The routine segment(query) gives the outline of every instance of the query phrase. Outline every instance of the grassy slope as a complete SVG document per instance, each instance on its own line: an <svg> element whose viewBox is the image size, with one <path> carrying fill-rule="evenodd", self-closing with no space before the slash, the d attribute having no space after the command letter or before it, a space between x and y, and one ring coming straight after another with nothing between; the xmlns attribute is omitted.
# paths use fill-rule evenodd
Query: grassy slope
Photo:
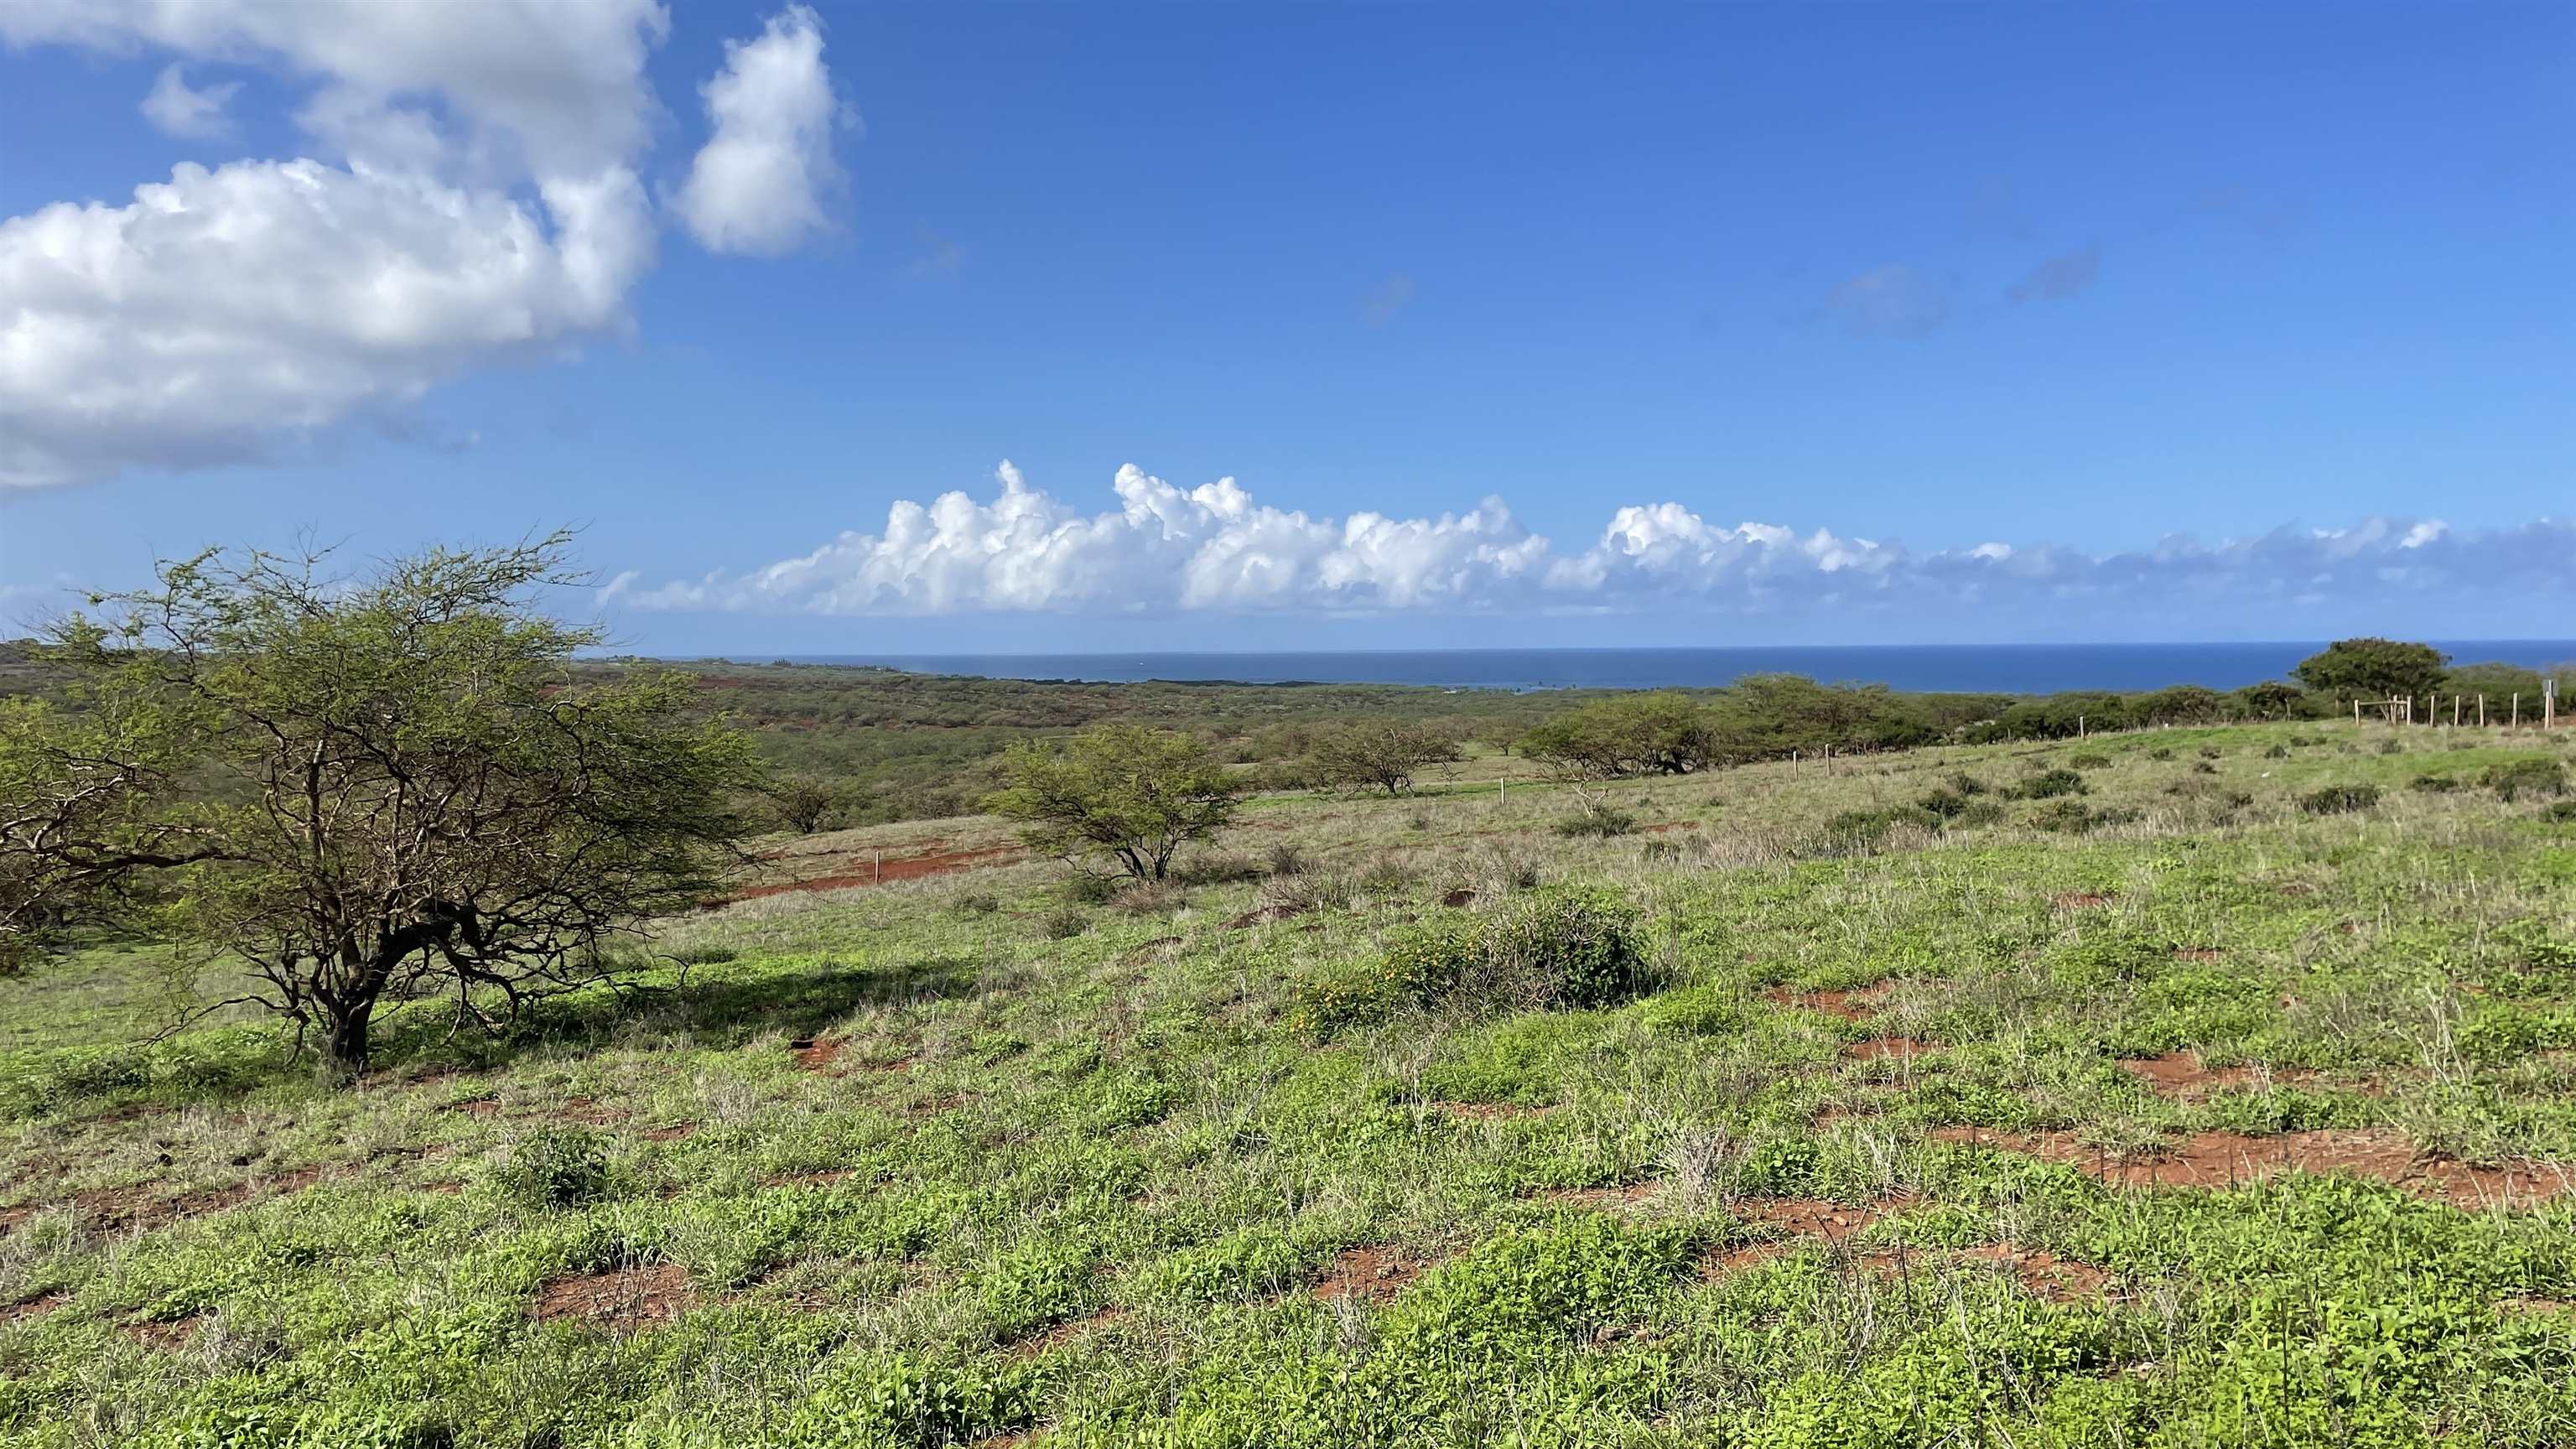
<svg viewBox="0 0 2576 1449"><path fill-rule="evenodd" d="M2571 745L2461 748L2427 730L2389 757L2314 724L1963 750L1621 785L1613 798L1662 833L1569 841L1559 791L1462 785L1409 801L1261 800L1227 848L1302 847L1309 871L1089 910L1083 935L1048 939L1059 869L1035 862L865 890L770 897L675 926L664 949L735 955L630 999L563 1002L514 1042L446 1041L426 1017L393 1028L393 1070L350 1095L306 1085L262 1025L208 1026L140 1054L109 1045L169 1003L150 952L98 957L95 974L8 984L0 1075L0 1301L30 1303L0 1328L0 1439L34 1445L205 1443L639 1445L967 1443L1037 1425L1040 1444L2190 1445L2576 1442L2576 1249L2576 1200L2469 1211L2373 1180L2296 1174L2229 1190L2127 1187L1935 1128L2068 1131L2081 1146L2132 1152L2192 1129L2372 1131L2470 1162L2576 1163L2576 828L2484 791L2411 792L2405 782ZM1530 877L1615 884L1636 902L1666 989L1611 1011L1397 1019L1319 1042L1287 1020L1295 982L1372 956L1387 933L1460 886L1493 911ZM1907 802L1962 768L1998 784L2095 752L2090 803L2139 809L2138 821L2071 837L2004 822L1821 860L1804 848L1833 811ZM2270 1069L2190 1101L2153 1092L2115 1061L2181 1049ZM1772 990L1885 982L1871 1021L1849 1021ZM2390 789L2374 812L2310 818L2292 793L2357 780ZM1847 1237L1784 1236L1811 1199L1846 1205ZM1912 1059L1851 1057L1851 1040L1886 1032L1939 1044ZM1258 903L1333 901L1348 903L1232 930ZM2081 1267L2002 1272L1996 1244Z"/></svg>

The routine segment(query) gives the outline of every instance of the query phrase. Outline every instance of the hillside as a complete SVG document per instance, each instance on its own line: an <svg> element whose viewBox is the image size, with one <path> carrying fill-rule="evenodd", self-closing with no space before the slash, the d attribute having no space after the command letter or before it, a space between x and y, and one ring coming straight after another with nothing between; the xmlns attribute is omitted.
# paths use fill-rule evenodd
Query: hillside
<svg viewBox="0 0 2576 1449"><path fill-rule="evenodd" d="M414 1002L381 1028L381 1074L354 1093L315 1086L280 1031L235 1008L143 1048L129 1043L228 984L129 943L0 986L0 1440L17 1445L1469 1445L2566 1445L2576 1434L2576 810L2546 788L2576 761L2576 730L2552 738L2305 721L1771 764L1600 787L1615 834L1565 835L1576 802L1489 756L1433 774L1412 798L1265 795L1180 884L1089 900L987 818L922 821L771 842L739 901L667 926L642 989L552 1001L502 1040L452 1032L438 1002ZM1602 963L1574 1006L1459 985L1426 1008L1397 990L1460 939L1520 941L1528 961Z"/></svg>

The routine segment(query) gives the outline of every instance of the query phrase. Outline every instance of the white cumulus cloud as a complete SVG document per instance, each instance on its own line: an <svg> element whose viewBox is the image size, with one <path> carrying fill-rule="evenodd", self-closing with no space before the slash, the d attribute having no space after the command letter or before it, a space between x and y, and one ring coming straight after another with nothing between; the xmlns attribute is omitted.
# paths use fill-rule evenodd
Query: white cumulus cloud
<svg viewBox="0 0 2576 1449"><path fill-rule="evenodd" d="M608 601L638 609L851 615L1022 613L1655 611L1775 613L1822 607L1903 615L2004 605L2055 611L2136 611L2187 605L2258 610L2332 600L2518 591L2536 600L2567 595L2576 523L2544 519L2515 529L2462 530L2434 521L2371 519L2341 530L2287 528L2212 544L2173 535L2137 551L2095 555L2041 542L1915 552L1896 542L1756 521L1721 526L1678 501L1619 506L1588 545L1562 550L1522 525L1498 498L1461 513L1400 519L1366 511L1338 519L1261 504L1232 477L1185 490L1127 465L1113 478L1117 508L1091 513L1035 488L1007 461L988 500L960 491L893 505L879 532L849 531L810 553L747 571L656 583L628 570L607 591Z"/></svg>
<svg viewBox="0 0 2576 1449"><path fill-rule="evenodd" d="M725 68L701 89L713 135L697 154L674 204L694 237L711 251L759 254L785 253L828 227L824 203L844 182L831 148L832 133L846 113L835 95L823 57L822 21L810 8L798 4L769 19L760 37L728 43Z"/></svg>
<svg viewBox="0 0 2576 1449"><path fill-rule="evenodd" d="M302 93L293 115L315 154L178 168L117 204L56 203L0 222L0 486L91 482L133 467L203 468L269 457L338 422L405 407L439 382L476 368L540 358L628 327L627 298L656 258L658 222L640 177L662 109L644 68L669 27L659 0L446 0L434 5L361 0L0 0L0 42L170 57L143 108L172 134L215 135L239 82L191 87L188 64L263 68ZM744 80L743 56L788 53L806 84L831 98L812 13L795 9L734 50L725 76L771 96L769 72ZM799 155L808 176L835 178L827 122ZM717 117L719 129L795 111L774 99Z"/></svg>

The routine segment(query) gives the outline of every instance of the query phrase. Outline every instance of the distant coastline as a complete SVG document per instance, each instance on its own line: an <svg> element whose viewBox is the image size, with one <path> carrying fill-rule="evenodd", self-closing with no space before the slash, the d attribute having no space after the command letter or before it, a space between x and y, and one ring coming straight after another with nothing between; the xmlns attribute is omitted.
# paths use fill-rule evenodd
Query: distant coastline
<svg viewBox="0 0 2576 1449"><path fill-rule="evenodd" d="M1584 648L1267 652L1148 652L1068 654L735 654L716 656L733 662L885 667L918 673L1037 680L1372 684L1506 690L1719 687L1750 673L1791 673L1829 682L1880 684L1899 691L2041 694L2078 690L2136 691L2190 683L2224 690L2285 677L2292 666L2325 645L2317 640L2208 644L1897 645L1599 649ZM2576 663L2576 639L2429 641L2460 663L2496 661L2531 668Z"/></svg>

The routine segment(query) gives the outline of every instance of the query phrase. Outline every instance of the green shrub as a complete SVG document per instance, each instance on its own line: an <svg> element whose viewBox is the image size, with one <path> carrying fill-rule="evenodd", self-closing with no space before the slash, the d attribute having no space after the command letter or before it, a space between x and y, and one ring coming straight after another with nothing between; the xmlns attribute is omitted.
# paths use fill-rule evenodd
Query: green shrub
<svg viewBox="0 0 2576 1449"><path fill-rule="evenodd" d="M1522 896L1493 921L1485 937L1483 968L1493 996L1522 1007L1586 1008L1607 1005L1636 994L1645 984L1645 965L1637 943L1635 910L1616 892L1600 889L1561 888Z"/></svg>
<svg viewBox="0 0 2576 1449"><path fill-rule="evenodd" d="M1279 842L1272 845L1265 854L1264 864L1269 874L1275 877L1295 876L1303 873L1309 868L1309 860L1304 848L1293 842Z"/></svg>
<svg viewBox="0 0 2576 1449"><path fill-rule="evenodd" d="M2175 757L2174 752L2170 747L2158 747L2148 752L2148 758L2154 761L2163 762L2170 761Z"/></svg>
<svg viewBox="0 0 2576 1449"><path fill-rule="evenodd" d="M1569 837L1588 837L1605 838L1630 834L1636 829L1637 823L1633 815L1602 802L1591 802L1577 813L1558 821L1554 828L1557 834Z"/></svg>
<svg viewBox="0 0 2576 1449"><path fill-rule="evenodd" d="M2291 753L2290 749L2286 745L2276 742L2265 751L2265 758L2277 760L2289 758Z"/></svg>
<svg viewBox="0 0 2576 1449"><path fill-rule="evenodd" d="M2428 774L2420 774L2410 781L2408 788L2419 793L2450 793L2461 789L2464 782L2457 777Z"/></svg>
<svg viewBox="0 0 2576 1449"><path fill-rule="evenodd" d="M1191 857L1177 864L1171 872L1172 879L1185 886L1220 885L1260 879L1266 872L1248 857L1230 852L1210 852Z"/></svg>
<svg viewBox="0 0 2576 1449"><path fill-rule="evenodd" d="M2222 751L2214 745L2202 745L2196 752L2201 759L2214 760L2222 757Z"/></svg>
<svg viewBox="0 0 2576 1449"><path fill-rule="evenodd" d="M2357 812L2374 808L2380 802L2381 792L2377 786L2368 784L2344 784L2324 787L2297 797L2298 808L2305 814L2326 815Z"/></svg>
<svg viewBox="0 0 2576 1449"><path fill-rule="evenodd" d="M2107 768L2112 762L2108 756L2098 753L2080 753L2070 756L2068 763L2073 768L2079 770Z"/></svg>
<svg viewBox="0 0 2576 1449"><path fill-rule="evenodd" d="M1434 1005L1456 991L1478 971L1486 953L1483 924L1473 916L1445 916L1396 932L1388 941L1384 958L1384 976L1401 996L1419 1005Z"/></svg>
<svg viewBox="0 0 2576 1449"><path fill-rule="evenodd" d="M2539 819L2557 823L2576 823L2576 801L2560 801L2545 807L2540 813Z"/></svg>
<svg viewBox="0 0 2576 1449"><path fill-rule="evenodd" d="M1050 940L1064 940L1083 935L1089 928L1089 918L1077 907L1066 903L1050 911L1041 919L1040 930Z"/></svg>
<svg viewBox="0 0 2576 1449"><path fill-rule="evenodd" d="M873 1449L889 1445L909 1449L982 1442L1035 1422L1042 1385L1035 1365L1017 1362L996 1366L963 1359L935 1362L900 1355L827 1369L817 1387L791 1417L781 1441L785 1449Z"/></svg>
<svg viewBox="0 0 2576 1449"><path fill-rule="evenodd" d="M1973 797L1989 793L1990 787L1981 779L1962 771L1951 775L1945 783L1950 790L1960 795Z"/></svg>
<svg viewBox="0 0 2576 1449"><path fill-rule="evenodd" d="M668 954L668 959L679 965L689 966L731 963L738 959L738 953L734 948L720 945L702 945L682 948Z"/></svg>
<svg viewBox="0 0 2576 1449"><path fill-rule="evenodd" d="M1996 823L2004 819L2007 813L2004 806L1992 800L1978 800L1972 802L1951 820L1952 825L1963 827L1980 827Z"/></svg>
<svg viewBox="0 0 2576 1449"><path fill-rule="evenodd" d="M2095 813L2077 799L2061 798L2045 804L2030 817L2029 824L2034 828L2055 833L2082 833L2093 829L2098 822Z"/></svg>
<svg viewBox="0 0 2576 1449"><path fill-rule="evenodd" d="M1061 896L1067 903L1077 905L1098 905L1107 903L1117 894L1119 882L1110 876L1083 871L1067 877L1060 888Z"/></svg>
<svg viewBox="0 0 2576 1449"><path fill-rule="evenodd" d="M2015 798L2026 800L2047 800L2089 793L2089 787L2080 772L2065 768L2055 768L2030 777L2008 791Z"/></svg>
<svg viewBox="0 0 2576 1449"><path fill-rule="evenodd" d="M1867 854L1882 845L1887 836L1902 825L1934 832L1941 828L1943 817L1924 805L1840 812L1828 818L1821 831L1820 842L1822 853L1833 855Z"/></svg>
<svg viewBox="0 0 2576 1449"><path fill-rule="evenodd" d="M2524 797L2549 798L2567 793L2565 767L2558 760L2531 757L2490 766L2480 777L2480 784L2495 791L2501 799L2510 802Z"/></svg>
<svg viewBox="0 0 2576 1449"><path fill-rule="evenodd" d="M1411 1004L1411 997L1396 985L1394 969L1388 960L1321 971L1301 979L1290 988L1286 1020L1291 1029L1323 1041L1352 1027L1373 1024L1389 1017L1399 1006Z"/></svg>
<svg viewBox="0 0 2576 1449"><path fill-rule="evenodd" d="M512 1144L502 1162L491 1173L489 1181L502 1195L527 1207L546 1210L570 1209L598 1202L609 1195L611 1180L610 1142L602 1133L579 1126L549 1124L535 1129Z"/></svg>
<svg viewBox="0 0 2576 1449"><path fill-rule="evenodd" d="M2193 773L2199 775L2213 776L2220 773L2216 765L2204 760L2194 762L2191 768Z"/></svg>

